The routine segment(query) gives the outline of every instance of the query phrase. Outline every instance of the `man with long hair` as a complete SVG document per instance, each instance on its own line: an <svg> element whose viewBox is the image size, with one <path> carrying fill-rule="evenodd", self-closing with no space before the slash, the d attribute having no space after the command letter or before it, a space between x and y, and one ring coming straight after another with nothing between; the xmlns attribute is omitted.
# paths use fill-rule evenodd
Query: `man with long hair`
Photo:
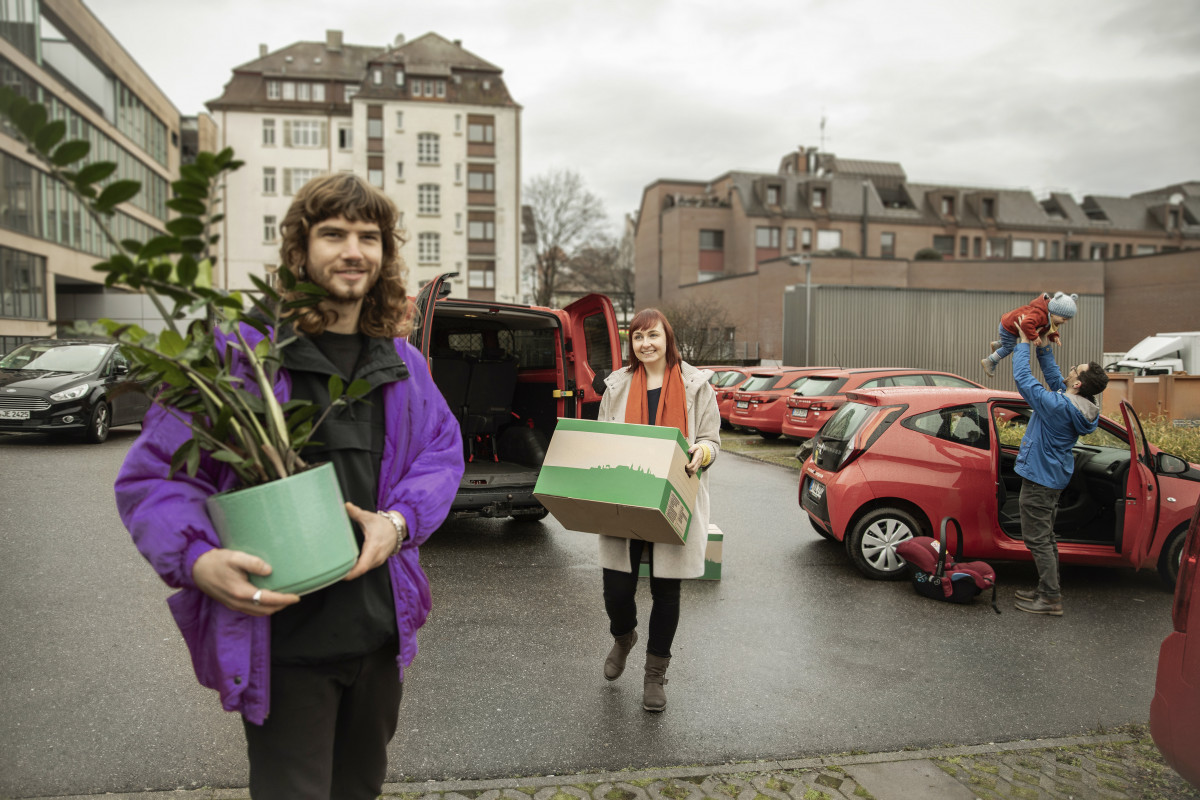
<svg viewBox="0 0 1200 800"><path fill-rule="evenodd" d="M328 379L365 380L371 388L362 401L336 407L322 425L318 444L305 449L306 461L334 463L360 548L359 559L342 581L303 597L258 589L247 578L270 573L270 566L256 556L220 547L214 531L172 530L173 509L201 502L223 482L226 467L205 456L195 479L168 479L171 452L189 435L186 426L159 405L152 408L116 482L118 506L140 549L168 583L181 589L170 601L202 684L220 691L224 708L242 713L250 766L250 790L252 798L376 798L387 775L387 746L396 730L404 670L416 653L416 633L430 610L429 584L419 564L418 547L445 519L463 473L461 432L420 355L406 340L408 313L395 205L356 175L336 174L313 179L298 192L284 220L281 260L302 279L328 292L318 305L293 316L278 336L298 335L284 350L280 400L301 399L329 407ZM243 333L252 344L262 335L247 326Z"/></svg>

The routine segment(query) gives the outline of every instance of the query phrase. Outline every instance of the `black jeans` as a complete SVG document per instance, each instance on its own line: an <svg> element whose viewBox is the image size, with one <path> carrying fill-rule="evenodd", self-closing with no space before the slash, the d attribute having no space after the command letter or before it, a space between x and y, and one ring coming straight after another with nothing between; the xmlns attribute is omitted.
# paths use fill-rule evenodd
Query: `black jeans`
<svg viewBox="0 0 1200 800"><path fill-rule="evenodd" d="M375 800L386 777L388 744L395 733L402 690L396 661L398 645L392 643L366 656L317 665L271 665L270 714L261 727L243 720L250 764L250 795L255 800Z"/></svg>
<svg viewBox="0 0 1200 800"><path fill-rule="evenodd" d="M649 548L652 575L650 582L652 605L649 622L648 653L670 659L670 649L679 623L681 579L653 577L653 544L638 540L630 540L630 559L632 571L628 573L609 569L603 569L603 590L605 605L610 621L610 631L615 638L636 629L637 619L635 596L643 547Z"/></svg>

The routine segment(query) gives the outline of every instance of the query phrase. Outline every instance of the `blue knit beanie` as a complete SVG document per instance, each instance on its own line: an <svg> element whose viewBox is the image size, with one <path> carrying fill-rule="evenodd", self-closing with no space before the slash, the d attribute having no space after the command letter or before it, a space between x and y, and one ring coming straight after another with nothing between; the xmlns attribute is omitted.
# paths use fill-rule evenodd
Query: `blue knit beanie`
<svg viewBox="0 0 1200 800"><path fill-rule="evenodd" d="M1078 298L1078 294L1073 294L1067 295L1062 292L1057 292L1049 302L1048 307L1049 313L1068 319L1074 318L1077 310L1076 303Z"/></svg>

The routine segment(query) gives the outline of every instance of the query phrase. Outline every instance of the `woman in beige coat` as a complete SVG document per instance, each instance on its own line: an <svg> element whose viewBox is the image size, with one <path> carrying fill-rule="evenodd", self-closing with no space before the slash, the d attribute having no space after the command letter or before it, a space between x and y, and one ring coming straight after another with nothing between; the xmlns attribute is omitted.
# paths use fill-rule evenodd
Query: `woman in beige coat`
<svg viewBox="0 0 1200 800"><path fill-rule="evenodd" d="M670 649L679 620L681 579L700 577L703 573L709 514L708 478L703 473L685 545L655 544L636 539L601 536L599 546L606 608L615 642L604 663L605 678L613 681L622 674L629 652L638 639L635 597L639 568L645 551L650 562L652 607L649 619L647 650L643 690L643 709L657 713L666 707L665 674L671 658ZM670 322L655 308L639 312L630 323L628 366L608 376L599 410L599 420L679 427L689 443L689 475L711 466L719 451L720 418L715 393L707 381L709 374L681 361Z"/></svg>

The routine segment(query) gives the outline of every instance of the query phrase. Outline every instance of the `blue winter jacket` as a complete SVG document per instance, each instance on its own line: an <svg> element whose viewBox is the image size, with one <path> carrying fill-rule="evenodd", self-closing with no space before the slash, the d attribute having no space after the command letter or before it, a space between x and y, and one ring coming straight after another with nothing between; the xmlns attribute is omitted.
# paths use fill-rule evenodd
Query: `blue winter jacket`
<svg viewBox="0 0 1200 800"><path fill-rule="evenodd" d="M1030 403L1033 413L1025 432L1016 462L1015 472L1028 480L1052 489L1064 489L1070 481L1074 466L1073 448L1078 438L1095 430L1098 424L1099 408L1082 396L1063 393L1066 387L1059 369L1049 348L1038 348L1038 361L1050 390L1036 380L1031 371L1030 345L1022 343L1013 352L1012 360L1014 377L1021 395Z"/></svg>

